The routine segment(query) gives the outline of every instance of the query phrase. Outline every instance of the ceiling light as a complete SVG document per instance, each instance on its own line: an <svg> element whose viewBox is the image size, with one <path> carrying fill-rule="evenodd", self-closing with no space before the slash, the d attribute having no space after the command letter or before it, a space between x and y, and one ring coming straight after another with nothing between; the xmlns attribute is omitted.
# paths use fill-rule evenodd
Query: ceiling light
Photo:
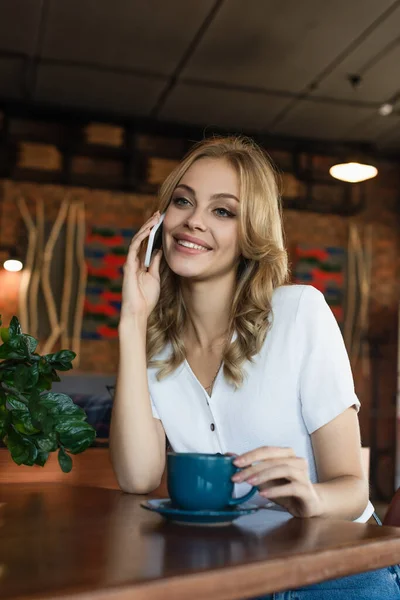
<svg viewBox="0 0 400 600"><path fill-rule="evenodd" d="M4 269L10 272L17 272L22 270L24 266L22 258L22 253L18 250L16 246L10 246L0 245L0 251L7 251L7 256L4 260L3 265Z"/></svg>
<svg viewBox="0 0 400 600"><path fill-rule="evenodd" d="M16 259L7 259L3 264L4 269L10 272L17 272L22 270L23 268L23 264L20 260Z"/></svg>
<svg viewBox="0 0 400 600"><path fill-rule="evenodd" d="M378 174L377 168L371 165L357 162L348 162L334 165L330 168L329 172L331 176L339 180L352 183L356 183L368 180L374 177Z"/></svg>
<svg viewBox="0 0 400 600"><path fill-rule="evenodd" d="M382 116L386 116L390 115L393 111L394 107L393 104L389 103L384 103L386 104L381 105L379 109L379 114Z"/></svg>

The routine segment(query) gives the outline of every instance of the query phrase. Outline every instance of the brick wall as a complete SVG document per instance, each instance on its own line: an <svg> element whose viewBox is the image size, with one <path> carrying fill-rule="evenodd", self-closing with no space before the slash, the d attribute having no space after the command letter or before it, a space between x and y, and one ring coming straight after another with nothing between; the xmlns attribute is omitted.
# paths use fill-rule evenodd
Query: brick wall
<svg viewBox="0 0 400 600"><path fill-rule="evenodd" d="M370 445L374 427L377 427L377 446L380 451L387 449L377 461L377 479L382 497L391 498L393 489L396 429L396 387L398 309L400 297L400 213L399 209L400 171L397 167L382 163L379 177L363 184L366 194L366 208L358 215L350 218L331 215L320 215L290 210L284 212L285 231L288 245L302 243L345 246L347 242L349 223L354 222L361 227L372 224L372 269L371 292L369 315L370 323L370 335L381 340L379 348L381 358L370 362L367 366L368 372L364 373L360 363L353 369L357 393L363 406L359 413L363 445ZM379 406L376 415L372 411L372 389L375 384L377 388Z"/></svg>
<svg viewBox="0 0 400 600"><path fill-rule="evenodd" d="M397 355L397 316L400 292L399 276L400 260L400 228L398 202L400 172L395 165L381 163L379 177L364 184L367 202L365 209L353 218L291 210L284 211L284 221L288 247L300 243L347 246L349 222L355 222L361 226L373 224L372 286L370 308L370 332L374 337L383 339L380 349L382 357L379 363L379 388L378 443L381 448L390 447L389 455L380 460L380 484L386 496L392 493L394 462L396 371ZM87 223L137 228L150 214L153 208L154 196L142 194L130 194L84 188L68 188L73 196L85 202ZM33 200L37 195L44 199L47 219L54 218L67 188L55 185L0 180L0 192L2 201L1 244L14 243L21 225L17 218L16 197L21 193L33 206ZM80 370L115 374L118 358L118 347L115 341L96 341L82 340ZM371 437L370 421L372 376L377 363L373 362L369 367L369 372L362 372L361 368L355 369L356 389L362 403L360 418L364 446L369 445ZM3 316L3 322L7 324L12 315L18 313L18 294L19 274L12 274L0 270L0 312ZM0 254L0 261L5 256Z"/></svg>
<svg viewBox="0 0 400 600"><path fill-rule="evenodd" d="M84 201L85 205L86 218L87 224L95 224L101 226L136 228L151 215L155 199L154 196L129 194L85 188L68 188L71 199ZM1 244L13 244L17 238L19 227L26 227L16 217L19 213L15 199L20 195L25 198L33 215L35 198L41 197L45 204L46 220L54 220L67 189L61 186L3 180L0 184L0 191L3 201L1 240ZM96 341L82 340L81 351L80 370L86 372L115 373L118 359L118 342L103 340ZM18 289L20 274L12 274L0 269L0 313L6 326L13 314L18 314ZM4 254L0 254L0 259L4 258Z"/></svg>

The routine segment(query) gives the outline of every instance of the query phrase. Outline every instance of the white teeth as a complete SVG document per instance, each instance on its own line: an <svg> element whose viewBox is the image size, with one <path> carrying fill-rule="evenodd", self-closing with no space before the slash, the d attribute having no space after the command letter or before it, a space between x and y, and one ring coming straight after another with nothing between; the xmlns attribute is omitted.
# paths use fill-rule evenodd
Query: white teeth
<svg viewBox="0 0 400 600"><path fill-rule="evenodd" d="M204 247L184 240L177 240L177 242L178 244L189 248L201 250L206 250L208 249Z"/></svg>

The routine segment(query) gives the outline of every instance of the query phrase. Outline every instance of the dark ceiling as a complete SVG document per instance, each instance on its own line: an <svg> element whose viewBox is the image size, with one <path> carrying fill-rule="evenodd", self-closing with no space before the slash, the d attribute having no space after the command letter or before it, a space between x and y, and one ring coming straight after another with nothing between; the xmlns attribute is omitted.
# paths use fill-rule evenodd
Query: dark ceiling
<svg viewBox="0 0 400 600"><path fill-rule="evenodd" d="M52 106L127 117L148 117L166 121L234 130L339 142L366 142L387 153L400 151L400 1L384 0L182 0L0 0L0 101L26 105ZM379 115L379 107L386 102L394 103L394 111L387 117ZM358 84L353 86L348 79L352 76Z"/></svg>

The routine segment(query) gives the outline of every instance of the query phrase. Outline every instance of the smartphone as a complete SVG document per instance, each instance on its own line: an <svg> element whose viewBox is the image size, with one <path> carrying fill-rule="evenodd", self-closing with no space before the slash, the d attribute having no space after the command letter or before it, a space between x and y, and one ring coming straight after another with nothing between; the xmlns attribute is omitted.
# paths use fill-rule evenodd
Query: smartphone
<svg viewBox="0 0 400 600"><path fill-rule="evenodd" d="M144 263L144 265L147 269L150 266L152 254L154 250L161 248L162 242L162 229L161 225L165 217L165 211L160 217L159 221L157 223L152 229L149 236Z"/></svg>

